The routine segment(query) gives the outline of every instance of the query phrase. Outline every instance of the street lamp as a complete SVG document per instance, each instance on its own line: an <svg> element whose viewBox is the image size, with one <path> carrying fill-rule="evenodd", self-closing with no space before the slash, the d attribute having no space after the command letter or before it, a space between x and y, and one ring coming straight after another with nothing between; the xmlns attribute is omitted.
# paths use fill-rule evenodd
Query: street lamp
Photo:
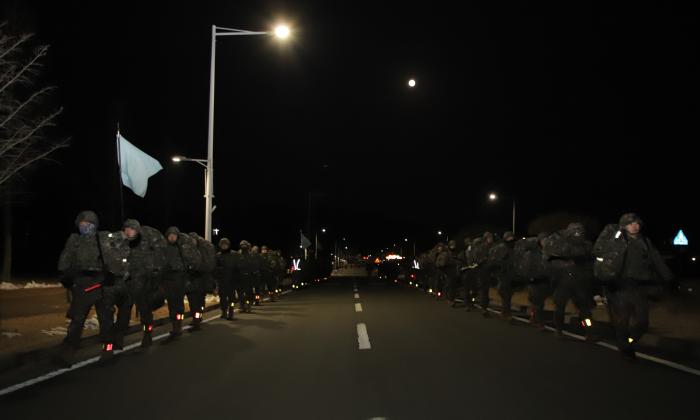
<svg viewBox="0 0 700 420"><path fill-rule="evenodd" d="M415 87L416 85L416 83L415 79L410 79L408 82L408 86L411 88Z"/></svg>
<svg viewBox="0 0 700 420"><path fill-rule="evenodd" d="M516 206L515 201L513 198L512 205L512 232L514 236L515 234L515 224ZM489 200L493 202L497 200L498 198L497 194L493 192L489 194Z"/></svg>
<svg viewBox="0 0 700 420"><path fill-rule="evenodd" d="M264 35L270 35L272 32L264 31L251 31L219 27L212 25L211 52L210 75L209 119L208 128L208 143L206 181L206 189L205 197L206 201L205 210L205 239L211 241L212 226L213 182L213 154L215 95L215 70L216 48L216 38L219 36L241 36ZM287 39L290 35L290 31L288 27L284 25L278 25L272 33L279 39Z"/></svg>
<svg viewBox="0 0 700 420"><path fill-rule="evenodd" d="M194 162L198 164L204 168L205 182L205 200L207 196L206 192L209 178L208 173L209 175L209 168L207 164L207 159L193 159L180 155L176 155L171 158L174 163L187 162ZM207 240L211 241L211 238L207 239ZM207 232L205 230L205 235ZM205 220L206 222L206 217Z"/></svg>

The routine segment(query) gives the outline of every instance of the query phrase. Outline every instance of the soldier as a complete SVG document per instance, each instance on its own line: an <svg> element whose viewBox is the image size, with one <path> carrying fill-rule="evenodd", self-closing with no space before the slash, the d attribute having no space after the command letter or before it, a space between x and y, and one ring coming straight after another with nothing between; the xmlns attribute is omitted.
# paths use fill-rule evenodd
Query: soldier
<svg viewBox="0 0 700 420"><path fill-rule="evenodd" d="M672 273L659 253L652 243L641 231L643 224L642 220L635 213L627 213L622 216L616 229L605 229L595 243L596 272L600 273L597 266L609 267L610 271L606 277L598 275L601 280L606 280L606 293L616 333L617 345L623 357L632 361L636 361L635 345L647 330L649 323L649 306L648 299L650 292L654 292L663 283L669 284L673 279ZM609 236L606 231L615 232ZM608 261L614 265L608 266Z"/></svg>
<svg viewBox="0 0 700 420"><path fill-rule="evenodd" d="M280 300L283 285L283 281L287 273L286 259L282 255L281 250L276 250L277 266L276 278L277 290L277 299Z"/></svg>
<svg viewBox="0 0 700 420"><path fill-rule="evenodd" d="M430 277L430 272L433 264L431 260L428 252L424 252L418 255L419 270L418 272L419 280L424 290L427 294L429 291L431 282Z"/></svg>
<svg viewBox="0 0 700 420"><path fill-rule="evenodd" d="M528 299L530 303L530 324L539 329L544 329L544 308L546 297L551 293L550 288L550 284L546 266L542 252L543 242L548 235L547 233L541 233L536 237L528 238L523 240L517 241L515 247L515 268L516 276L521 279L527 284L528 294Z"/></svg>
<svg viewBox="0 0 700 420"><path fill-rule="evenodd" d="M513 233L509 231L503 234L503 240L491 248L489 255L489 264L492 274L497 281L497 289L502 301L502 311L501 315L502 319L508 321L512 320L511 305L514 284L513 257L513 251L515 243Z"/></svg>
<svg viewBox="0 0 700 420"><path fill-rule="evenodd" d="M278 261L270 251L267 246L263 245L261 248L261 283L267 288L267 292L272 302L276 302L275 283L275 275L277 268Z"/></svg>
<svg viewBox="0 0 700 420"><path fill-rule="evenodd" d="M163 267L163 250L165 246L165 240L160 232L146 226L142 227L138 221L133 219L127 219L123 225L123 234L128 243L129 252L128 259L128 275L124 289L123 299L118 306L118 314L115 329L115 348L119 349L123 348L123 336L128 327L132 308L135 304L143 327L142 348L150 347L152 340L151 334L153 330L152 296L158 285L158 278Z"/></svg>
<svg viewBox="0 0 700 420"><path fill-rule="evenodd" d="M482 308L482 315L485 317L490 317L490 314L488 310L489 304L489 293L491 278L490 268L488 264L489 254L490 250L494 243L493 233L485 232L478 244L473 246L473 265L475 265L475 274L477 285L479 292L479 301Z"/></svg>
<svg viewBox="0 0 700 420"><path fill-rule="evenodd" d="M459 269L458 252L456 248L456 241L450 240L447 247L441 249L438 253L436 261L436 265L441 272L441 275L444 280L444 292L447 298L448 307L449 306L454 308L456 305L457 281L459 274Z"/></svg>
<svg viewBox="0 0 700 420"><path fill-rule="evenodd" d="M255 283L260 276L260 261L257 255L252 253L250 243L243 239L240 243L240 258L238 259L237 270L236 270L239 277L239 286L238 293L241 310L248 313L252 312L251 304L254 302L253 288Z"/></svg>
<svg viewBox="0 0 700 420"><path fill-rule="evenodd" d="M565 230L559 232L549 236L543 242L543 253L551 268L551 273L554 290L553 294L555 306L554 321L557 337L563 337L562 331L567 303L571 299L579 311L579 315L587 340L591 341L595 339L591 333L592 321L592 284L593 274L592 243L585 238L585 227L580 223L570 223Z"/></svg>
<svg viewBox="0 0 700 420"><path fill-rule="evenodd" d="M254 306L262 306L262 301L264 294L265 285L263 275L263 268L264 262L263 258L260 254L260 248L256 245L251 247L250 253L252 258L256 260L257 271L253 275L253 280L252 282L255 294L254 295Z"/></svg>
<svg viewBox="0 0 700 420"><path fill-rule="evenodd" d="M442 275L441 271L437 268L436 264L437 256L444 244L438 243L430 250L428 254L430 262L429 265L429 293L433 294L437 300L442 296L441 288L442 280Z"/></svg>
<svg viewBox="0 0 700 420"><path fill-rule="evenodd" d="M123 280L125 269L126 248L121 236L98 230L99 222L97 215L91 211L83 211L76 217L75 224L80 233L70 235L59 258L58 269L61 274L61 283L73 293L68 313L71 320L60 352L53 361L64 366L70 366L75 351L79 346L84 323L90 309L94 306L99 322L102 349L101 360L106 361L112 359L114 350L112 333L114 296L113 289L115 284Z"/></svg>
<svg viewBox="0 0 700 420"><path fill-rule="evenodd" d="M229 238L222 238L219 242L219 250L217 254L217 267L215 274L218 284L218 291L220 302L221 314L221 318L225 318L229 320L234 320L234 314L235 294L234 281L235 271L239 254L232 251Z"/></svg>
<svg viewBox="0 0 700 420"><path fill-rule="evenodd" d="M464 242L465 248L461 255L461 260L462 264L460 270L460 277L464 292L465 311L469 312L474 308L473 301L475 299L476 293L475 273L474 268L477 266L473 263L472 252L472 248L481 241L478 237L473 241L469 238L465 238Z"/></svg>
<svg viewBox="0 0 700 420"><path fill-rule="evenodd" d="M162 286L165 292L172 326L172 330L166 342L170 342L180 337L182 333L182 322L184 318L184 298L186 285L190 280L190 273L200 262L200 257L195 245L190 237L180 232L177 227L169 227L164 234L168 245L164 248L164 265Z"/></svg>
<svg viewBox="0 0 700 420"><path fill-rule="evenodd" d="M212 243L192 231L189 235L198 252L200 259L199 264L197 264L189 277L189 281L186 285L186 293L189 303L192 320L190 332L200 331L205 305L206 293L213 293L214 287L212 274L216 265L216 251Z"/></svg>

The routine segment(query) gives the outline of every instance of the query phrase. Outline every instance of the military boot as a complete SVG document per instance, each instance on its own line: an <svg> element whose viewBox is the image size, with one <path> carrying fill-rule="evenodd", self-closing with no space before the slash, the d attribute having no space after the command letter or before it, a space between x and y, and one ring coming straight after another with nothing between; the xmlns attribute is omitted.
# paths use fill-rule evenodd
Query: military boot
<svg viewBox="0 0 700 420"><path fill-rule="evenodd" d="M99 363L101 364L105 364L113 361L115 356L114 353L114 344L112 343L105 343L102 347L102 351L99 359Z"/></svg>
<svg viewBox="0 0 700 420"><path fill-rule="evenodd" d="M177 314L175 319L172 320L172 330L167 338L163 342L163 344L167 344L172 342L176 340L181 337L182 333L182 319L183 315Z"/></svg>
<svg viewBox="0 0 700 420"><path fill-rule="evenodd" d="M147 348L151 346L152 344L152 337L153 325L144 325L143 328L143 335L141 343L141 348Z"/></svg>

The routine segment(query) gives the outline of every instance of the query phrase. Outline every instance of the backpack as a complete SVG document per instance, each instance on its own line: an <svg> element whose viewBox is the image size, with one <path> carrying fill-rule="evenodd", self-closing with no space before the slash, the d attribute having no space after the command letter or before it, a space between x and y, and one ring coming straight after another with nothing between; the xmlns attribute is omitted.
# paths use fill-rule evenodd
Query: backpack
<svg viewBox="0 0 700 420"><path fill-rule="evenodd" d="M609 224L603 230L596 241L594 247L594 277L600 281L607 282L616 280L620 275L624 267L627 249L627 241L625 236L618 224Z"/></svg>
<svg viewBox="0 0 700 420"><path fill-rule="evenodd" d="M513 264L516 276L528 279L538 279L546 277L545 265L542 253L539 249L538 241L536 237L529 238L517 241L515 245L513 257L514 259Z"/></svg>

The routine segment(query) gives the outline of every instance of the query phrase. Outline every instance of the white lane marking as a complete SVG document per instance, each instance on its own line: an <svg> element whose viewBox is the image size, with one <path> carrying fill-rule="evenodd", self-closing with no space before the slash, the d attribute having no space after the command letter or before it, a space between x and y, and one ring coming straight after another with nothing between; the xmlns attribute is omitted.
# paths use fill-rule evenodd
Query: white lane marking
<svg viewBox="0 0 700 420"><path fill-rule="evenodd" d="M371 349L371 345L369 339L367 331L366 324L362 323L357 323L358 345L360 350Z"/></svg>
<svg viewBox="0 0 700 420"><path fill-rule="evenodd" d="M700 370L668 360L660 358L640 352L636 352L636 355L640 358L675 369L698 376L700 376ZM619 351L616 345L613 345L602 341L598 341L594 344L615 351ZM585 337L583 336L565 331L562 332L565 335L585 342ZM525 323L530 323L530 320L522 317L515 316L512 318ZM546 329L550 331L555 331L555 329L549 326L545 326ZM488 311L501 314L499 312L488 307ZM463 302L463 299L457 298L456 301Z"/></svg>
<svg viewBox="0 0 700 420"><path fill-rule="evenodd" d="M358 312L362 312L363 310L361 304L362 303L355 303L355 311Z"/></svg>
<svg viewBox="0 0 700 420"><path fill-rule="evenodd" d="M360 298L359 293L355 293L354 296L355 299L359 299Z"/></svg>
<svg viewBox="0 0 700 420"><path fill-rule="evenodd" d="M6 395L24 388L40 383L69 372L98 362L100 358L98 355L94 357L74 364L70 367L56 370L46 374L0 390L0 396ZM132 344L125 346L123 350L114 350L115 355L132 350L140 346L140 341ZM152 338L154 342L162 339L168 337L169 333L165 333ZM206 323L220 318L220 315L218 315L204 320L201 322ZM188 330L192 327L188 325L181 328L184 330ZM283 295L291 293L291 290L280 293Z"/></svg>

